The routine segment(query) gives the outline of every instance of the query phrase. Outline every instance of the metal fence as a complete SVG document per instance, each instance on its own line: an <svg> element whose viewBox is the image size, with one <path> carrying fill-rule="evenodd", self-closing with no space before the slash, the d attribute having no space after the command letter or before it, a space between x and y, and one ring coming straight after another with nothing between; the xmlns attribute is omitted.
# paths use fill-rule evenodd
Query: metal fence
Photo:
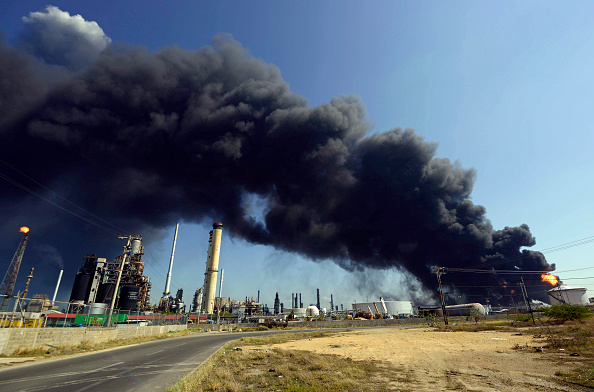
<svg viewBox="0 0 594 392"><path fill-rule="evenodd" d="M9 305L3 307L8 310L0 313L0 326L5 328L18 327L38 328L45 327L98 327L131 325L144 326L177 325L183 325L188 323L188 316L184 314L155 314L151 312L142 312L114 309L111 313L111 319L108 323L110 313L108 304L99 303L85 304L78 302L71 302L51 301L46 298L22 298L18 296L7 298ZM0 294L0 301L7 297Z"/></svg>

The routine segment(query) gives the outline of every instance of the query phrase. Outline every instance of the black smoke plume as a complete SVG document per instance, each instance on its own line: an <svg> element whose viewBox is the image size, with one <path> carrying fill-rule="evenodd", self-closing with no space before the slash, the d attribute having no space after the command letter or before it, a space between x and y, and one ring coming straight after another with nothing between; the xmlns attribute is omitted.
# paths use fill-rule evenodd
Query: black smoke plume
<svg viewBox="0 0 594 392"><path fill-rule="evenodd" d="M227 232L250 241L305 255L312 259L331 259L347 270L398 269L414 275L426 289L436 292L435 266L486 268L498 270L554 270L541 253L522 249L536 243L527 225L494 230L485 216L486 210L470 200L476 172L435 157L437 144L429 143L411 129L396 128L372 135L363 104L356 96L342 96L312 108L304 98L291 92L277 67L252 57L229 36L216 36L212 45L193 52L173 47L150 53L141 48L106 46L92 62L87 52L81 61L55 53L43 53L43 60L1 44L0 97L3 117L0 123L0 158L95 214L140 233L172 224L178 220L200 222L221 219ZM2 180L2 233L8 233L23 215L36 222L39 229L76 266L92 244L100 249L107 241L93 228L80 229L81 223L58 210L48 212L43 202ZM518 287L510 275L451 273L443 278L450 296L472 302L509 303L511 287ZM263 221L252 216L245 201L255 195L267 201ZM46 67L62 66L78 70L48 83ZM29 40L28 53L34 53L35 40ZM530 283L541 286L539 277ZM84 246L71 248L80 241ZM50 193L43 194L57 202Z"/></svg>

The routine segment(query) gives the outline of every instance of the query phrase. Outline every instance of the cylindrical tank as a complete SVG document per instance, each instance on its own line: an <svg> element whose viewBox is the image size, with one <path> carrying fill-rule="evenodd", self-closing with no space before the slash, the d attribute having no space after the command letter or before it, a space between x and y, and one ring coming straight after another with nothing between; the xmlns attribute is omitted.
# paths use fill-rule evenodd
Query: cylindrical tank
<svg viewBox="0 0 594 392"><path fill-rule="evenodd" d="M575 288L567 286L560 286L548 291L547 293L550 299L551 305L561 304L565 303L566 304L575 305L577 304L582 305L586 305L589 303L588 298L586 294L586 288Z"/></svg>
<svg viewBox="0 0 594 392"><path fill-rule="evenodd" d="M214 310L214 301L216 293L216 288L221 240L223 224L219 222L215 222L213 225L212 235L209 246L207 260L207 266L205 276L204 293L205 291L203 308L208 314L212 314Z"/></svg>
<svg viewBox="0 0 594 392"><path fill-rule="evenodd" d="M295 318L305 318L306 316L306 308L293 308Z"/></svg>
<svg viewBox="0 0 594 392"><path fill-rule="evenodd" d="M412 301L408 300L409 301L404 300L400 301L384 301L385 306L389 316L405 317L409 317L414 314L414 310L413 306ZM380 301L380 303L377 304L381 313L383 306Z"/></svg>
<svg viewBox="0 0 594 392"><path fill-rule="evenodd" d="M307 308L306 309L306 316L309 317L315 317L319 316L319 309L315 306L312 305Z"/></svg>
<svg viewBox="0 0 594 392"><path fill-rule="evenodd" d="M113 290L114 292L115 285L111 283L106 283L108 284L101 284L98 293L96 300L96 302L108 303L109 304L113 295Z"/></svg>
<svg viewBox="0 0 594 392"><path fill-rule="evenodd" d="M480 315L485 315L486 313L484 306L479 303L470 303L468 304L450 305L446 307L447 314L451 316L470 316L471 312L475 312Z"/></svg>
<svg viewBox="0 0 594 392"><path fill-rule="evenodd" d="M76 275L75 279L70 298L70 302L77 301L83 301L83 302L87 300L90 283L92 279L92 274L80 273Z"/></svg>
<svg viewBox="0 0 594 392"><path fill-rule="evenodd" d="M414 314L414 310L413 306L412 301L408 300L396 301L388 300L383 302L386 308L388 316L401 317L410 317ZM352 308L355 313L360 312L371 312L374 316L376 313L376 305L379 312L382 313L383 311L383 307L382 303L378 301L374 303L372 302L365 302L353 304Z"/></svg>
<svg viewBox="0 0 594 392"><path fill-rule="evenodd" d="M108 309L108 304L106 303L92 303L90 309L90 314L95 315L101 315L106 314L106 313Z"/></svg>
<svg viewBox="0 0 594 392"><path fill-rule="evenodd" d="M132 254L136 254L141 253L141 240L137 239L135 239L131 241L131 250Z"/></svg>
<svg viewBox="0 0 594 392"><path fill-rule="evenodd" d="M121 289L119 303L119 308L122 310L137 310L137 303L139 296L140 287L133 285L124 285Z"/></svg>

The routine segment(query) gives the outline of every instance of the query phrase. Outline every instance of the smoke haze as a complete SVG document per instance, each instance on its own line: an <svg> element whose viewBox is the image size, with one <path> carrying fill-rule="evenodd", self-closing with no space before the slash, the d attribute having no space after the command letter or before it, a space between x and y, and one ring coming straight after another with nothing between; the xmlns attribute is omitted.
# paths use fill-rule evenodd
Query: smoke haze
<svg viewBox="0 0 594 392"><path fill-rule="evenodd" d="M494 230L486 217L486 209L469 200L477 172L435 157L437 146L411 130L398 128L372 134L363 103L357 96L341 96L312 108L304 98L291 92L277 67L253 57L229 35L215 36L212 45L193 52L172 47L150 53L141 48L115 49L98 25L51 7L24 18L25 30L16 48L0 43L0 103L4 117L0 123L0 154L2 159L71 200L110 221L138 232L168 226L180 219L197 222L221 219L227 232L251 242L305 255L314 260L331 259L347 270L398 269L415 277L423 288L435 292L434 266L534 270L554 270L541 253L525 250L536 243L527 225ZM81 257L106 245L93 229L83 229L62 211L39 212L41 202L4 180L0 185L4 195L0 206L3 216L10 216L15 207L38 222L39 229L59 252L74 252L66 243L84 242L70 262L77 269ZM506 276L452 274L443 279L451 294L475 303L489 296L492 304L507 302ZM263 219L256 219L244 201L254 196L265 203ZM472 283L494 287L477 289L457 288ZM6 233L13 219L0 223Z"/></svg>

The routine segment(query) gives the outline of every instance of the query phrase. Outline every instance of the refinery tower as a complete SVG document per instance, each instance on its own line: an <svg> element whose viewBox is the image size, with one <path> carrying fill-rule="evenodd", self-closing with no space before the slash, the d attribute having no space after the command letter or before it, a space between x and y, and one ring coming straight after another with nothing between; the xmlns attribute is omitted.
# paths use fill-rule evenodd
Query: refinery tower
<svg viewBox="0 0 594 392"><path fill-rule="evenodd" d="M223 224L219 222L215 222L213 225L213 229L209 234L209 243L204 284L204 292L202 308L207 314L213 313L214 309L216 290L220 249L221 239Z"/></svg>

